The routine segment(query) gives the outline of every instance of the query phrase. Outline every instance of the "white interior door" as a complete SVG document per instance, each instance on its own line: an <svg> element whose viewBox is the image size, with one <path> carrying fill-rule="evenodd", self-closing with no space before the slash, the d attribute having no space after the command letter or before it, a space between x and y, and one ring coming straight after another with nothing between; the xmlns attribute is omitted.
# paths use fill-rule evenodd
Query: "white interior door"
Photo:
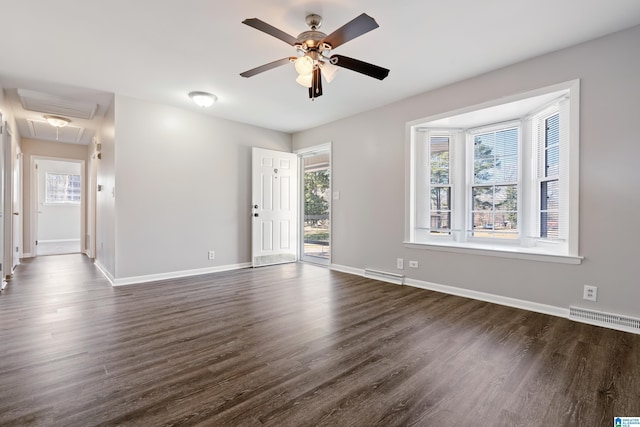
<svg viewBox="0 0 640 427"><path fill-rule="evenodd" d="M298 226L297 221L298 173L298 158L296 154L256 148L252 150L252 263L253 267L290 262L295 262L297 258L297 236Z"/></svg>

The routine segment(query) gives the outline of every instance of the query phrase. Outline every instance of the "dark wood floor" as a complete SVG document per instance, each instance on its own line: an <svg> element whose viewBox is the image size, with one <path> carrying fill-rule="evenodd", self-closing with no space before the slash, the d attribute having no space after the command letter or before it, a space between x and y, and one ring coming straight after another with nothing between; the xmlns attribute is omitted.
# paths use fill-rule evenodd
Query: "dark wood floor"
<svg viewBox="0 0 640 427"><path fill-rule="evenodd" d="M640 336L576 323L572 321L438 293L383 283L303 264L293 264L117 288L112 288L83 255L60 255L25 260L0 298L0 425L77 426L102 425L313 426L410 426L612 426L614 416L640 416Z"/></svg>

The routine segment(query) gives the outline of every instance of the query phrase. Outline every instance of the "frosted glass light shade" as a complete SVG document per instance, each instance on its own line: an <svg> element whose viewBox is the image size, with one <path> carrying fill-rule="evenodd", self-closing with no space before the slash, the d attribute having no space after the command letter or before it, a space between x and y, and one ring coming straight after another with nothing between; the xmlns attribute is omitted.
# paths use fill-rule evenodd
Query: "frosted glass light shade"
<svg viewBox="0 0 640 427"><path fill-rule="evenodd" d="M310 88L312 85L312 79L313 75L314 74L310 73L305 75L300 75L296 78L296 82L305 87Z"/></svg>
<svg viewBox="0 0 640 427"><path fill-rule="evenodd" d="M339 67L336 66L328 62L326 62L321 65L322 74L329 83L334 79Z"/></svg>
<svg viewBox="0 0 640 427"><path fill-rule="evenodd" d="M218 98L214 95L206 92L197 91L189 93L189 97L199 106L203 108L210 107Z"/></svg>
<svg viewBox="0 0 640 427"><path fill-rule="evenodd" d="M45 115L44 117L47 122L52 126L59 128L67 126L70 122L70 120L66 118L58 116L49 115Z"/></svg>
<svg viewBox="0 0 640 427"><path fill-rule="evenodd" d="M299 75L307 75L312 73L314 64L313 60L307 56L301 56L296 59L295 64L295 68Z"/></svg>

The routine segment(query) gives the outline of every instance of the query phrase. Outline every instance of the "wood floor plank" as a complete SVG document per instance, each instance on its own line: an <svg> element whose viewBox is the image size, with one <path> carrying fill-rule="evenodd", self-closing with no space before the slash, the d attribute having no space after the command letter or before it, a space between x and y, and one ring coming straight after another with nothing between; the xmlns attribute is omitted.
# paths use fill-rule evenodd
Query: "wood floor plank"
<svg viewBox="0 0 640 427"><path fill-rule="evenodd" d="M577 323L568 320L444 294L389 284L301 263L235 271L113 288L85 256L75 254L24 259L0 299L0 426L178 425L183 426L431 426L448 425L525 426L609 426L614 416L640 416L640 336Z"/></svg>

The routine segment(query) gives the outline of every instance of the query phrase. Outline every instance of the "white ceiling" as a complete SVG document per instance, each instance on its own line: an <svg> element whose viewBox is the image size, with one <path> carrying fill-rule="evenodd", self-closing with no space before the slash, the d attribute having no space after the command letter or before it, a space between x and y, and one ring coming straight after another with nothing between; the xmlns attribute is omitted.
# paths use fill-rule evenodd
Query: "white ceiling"
<svg viewBox="0 0 640 427"><path fill-rule="evenodd" d="M403 0L392 2L388 0L317 1L301 0L236 0L232 2L216 0L113 0L105 1L69 0L0 0L0 12L4 18L0 28L0 83L7 90L17 117L25 121L27 114L12 95L14 89L34 90L103 105L113 93L199 111L186 95L192 90L207 91L218 95L218 103L201 113L292 133L348 116L536 56L640 24L640 1L636 0ZM381 81L342 68L333 82L324 86L324 95L313 102L308 99L307 90L294 82L296 74L292 63L247 79L240 77L239 73L263 64L295 54L295 49L281 41L241 23L244 19L256 17L294 36L306 30L305 17L308 13L318 13L325 19L320 30L328 34L363 12L376 19L380 27L335 49L335 53L355 58L391 69L390 77ZM81 124L91 133L90 123ZM100 108L95 120L103 118Z"/></svg>

